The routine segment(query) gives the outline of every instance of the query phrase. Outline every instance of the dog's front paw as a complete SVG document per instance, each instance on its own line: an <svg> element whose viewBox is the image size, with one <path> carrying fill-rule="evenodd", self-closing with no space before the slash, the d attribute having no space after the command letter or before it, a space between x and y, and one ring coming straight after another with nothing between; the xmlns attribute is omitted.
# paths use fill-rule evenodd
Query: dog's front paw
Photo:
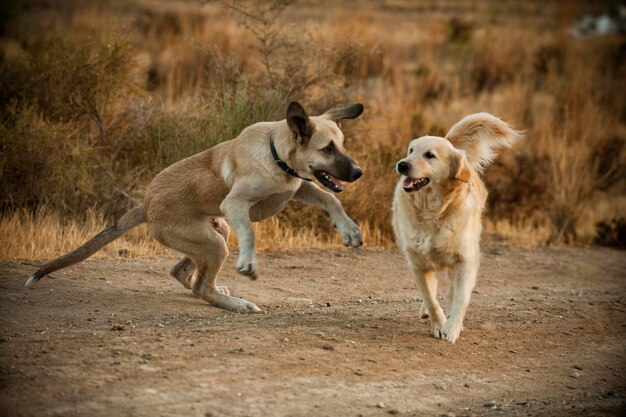
<svg viewBox="0 0 626 417"><path fill-rule="evenodd" d="M350 218L345 218L340 221L336 221L334 225L341 237L345 246L351 246L356 248L363 245L363 241L360 229Z"/></svg>
<svg viewBox="0 0 626 417"><path fill-rule="evenodd" d="M436 303L433 314L430 319L431 328L431 332L434 338L442 338L443 334L442 330L446 322L446 317L443 311L440 306Z"/></svg>
<svg viewBox="0 0 626 417"><path fill-rule="evenodd" d="M256 261L254 259L250 259L246 257L239 256L236 266L237 271L241 274L248 277L253 280L257 280L258 276L256 265Z"/></svg>
<svg viewBox="0 0 626 417"><path fill-rule="evenodd" d="M431 320L431 332L434 338L442 338L443 336L442 328L444 327L444 324L439 322L435 320Z"/></svg>
<svg viewBox="0 0 626 417"><path fill-rule="evenodd" d="M463 328L462 322L460 322L453 320L448 320L441 329L442 334L442 338L452 343L455 343L459 336Z"/></svg>

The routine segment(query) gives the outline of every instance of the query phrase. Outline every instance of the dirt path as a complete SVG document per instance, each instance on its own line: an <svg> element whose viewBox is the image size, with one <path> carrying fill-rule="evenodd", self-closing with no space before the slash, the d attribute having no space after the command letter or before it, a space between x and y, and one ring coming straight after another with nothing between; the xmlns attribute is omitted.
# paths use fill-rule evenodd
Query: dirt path
<svg viewBox="0 0 626 417"><path fill-rule="evenodd" d="M190 295L166 273L174 259L128 261L124 260L89 261L44 279L29 291L22 286L34 267L20 262L1 263L0 412L7 416L275 416L494 415L623 415L626 411L626 257L624 252L594 249L521 249L491 246L484 249L483 265L461 338L455 345L429 337L427 321L417 317L419 298L399 253L361 250L260 255L261 279L255 283L235 274L232 254L220 280L235 294L258 303L267 314L249 316L230 314L208 306Z"/></svg>

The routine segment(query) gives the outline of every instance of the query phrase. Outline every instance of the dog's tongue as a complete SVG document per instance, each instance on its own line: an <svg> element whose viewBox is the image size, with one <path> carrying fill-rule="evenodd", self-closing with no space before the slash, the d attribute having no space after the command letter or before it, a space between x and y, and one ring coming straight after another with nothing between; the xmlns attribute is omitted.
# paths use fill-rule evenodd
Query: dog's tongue
<svg viewBox="0 0 626 417"><path fill-rule="evenodd" d="M424 187L425 186L430 182L430 179L426 177L418 178L407 177L403 182L403 187L405 191L409 192L413 191L417 191Z"/></svg>
<svg viewBox="0 0 626 417"><path fill-rule="evenodd" d="M408 189L411 188L412 188L417 184L418 180L419 179L408 177L406 177L405 181L404 179L403 187Z"/></svg>
<svg viewBox="0 0 626 417"><path fill-rule="evenodd" d="M344 188L342 182L334 176L327 173L328 176L332 182L335 186L337 190L342 191Z"/></svg>

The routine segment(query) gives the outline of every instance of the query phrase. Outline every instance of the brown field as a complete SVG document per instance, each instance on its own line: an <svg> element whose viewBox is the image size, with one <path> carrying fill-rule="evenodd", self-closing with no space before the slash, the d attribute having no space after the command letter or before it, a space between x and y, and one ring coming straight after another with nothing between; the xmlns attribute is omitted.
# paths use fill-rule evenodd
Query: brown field
<svg viewBox="0 0 626 417"><path fill-rule="evenodd" d="M614 11L618 2L421 0L302 1L20 0L1 6L0 24L0 416L189 415L205 417L262 415L293 416L475 415L504 416L625 415L625 252L596 246L626 247L626 37L622 34L577 39L567 29L584 14ZM153 176L169 164L233 137L255 121L283 119L289 101L299 100L311 114L356 101L365 105L361 118L343 124L348 149L365 171L339 198L363 231L366 249L343 250L325 212L294 203L277 216L256 224L261 278L255 283L235 274L232 253L219 280L237 294L258 303L266 314L243 317L212 308L194 298L166 274L177 255L153 241L141 226L96 254L95 259L53 274L28 291L22 284L42 261L71 250L138 203ZM525 132L525 140L499 158L483 176L490 193L485 217L484 259L463 334L455 346L428 336L428 323L417 316L419 297L392 239L390 220L391 197L397 176L392 169L412 137L442 133L467 113L490 111Z"/></svg>

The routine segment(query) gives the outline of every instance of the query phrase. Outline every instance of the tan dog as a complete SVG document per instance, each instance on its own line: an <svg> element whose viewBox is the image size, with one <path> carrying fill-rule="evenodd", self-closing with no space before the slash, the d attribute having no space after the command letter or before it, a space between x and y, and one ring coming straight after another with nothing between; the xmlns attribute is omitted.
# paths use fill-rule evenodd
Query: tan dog
<svg viewBox="0 0 626 417"><path fill-rule="evenodd" d="M403 176L397 185L393 203L393 226L397 244L405 255L414 278L423 297L420 315L431 318L432 335L454 343L460 334L479 266L479 240L481 232L481 216L487 197L487 192L480 175L503 147L510 148L520 135L501 120L487 113L478 113L466 117L452 127L445 138L428 136L413 140L409 145L407 157L397 163L396 171ZM447 318L437 300L437 284L436 271L450 271L451 281L446 301Z"/></svg>
<svg viewBox="0 0 626 417"><path fill-rule="evenodd" d="M255 239L250 222L263 220L279 212L292 199L322 208L328 212L345 245L355 247L363 245L359 228L348 216L337 198L314 184L309 177L314 176L327 188L334 192L343 191L342 181L356 181L363 172L346 153L344 147L344 137L337 123L340 119L355 119L363 112L363 105L357 104L328 111L321 116L309 117L299 103L293 101L288 107L286 120L274 122L261 122L248 127L235 139L221 143L205 151L175 163L158 174L149 186L143 205L128 212L114 225L107 228L79 248L44 265L27 280L27 287L53 271L82 261L135 226L147 221L150 234L161 243L186 255L169 272L195 294L214 306L237 312L261 312L256 305L240 298L231 297L225 288L216 286L216 278L228 254L227 244L230 230L225 218L235 229L239 243L239 254L236 266L238 272L255 279L257 275L255 252Z"/></svg>

